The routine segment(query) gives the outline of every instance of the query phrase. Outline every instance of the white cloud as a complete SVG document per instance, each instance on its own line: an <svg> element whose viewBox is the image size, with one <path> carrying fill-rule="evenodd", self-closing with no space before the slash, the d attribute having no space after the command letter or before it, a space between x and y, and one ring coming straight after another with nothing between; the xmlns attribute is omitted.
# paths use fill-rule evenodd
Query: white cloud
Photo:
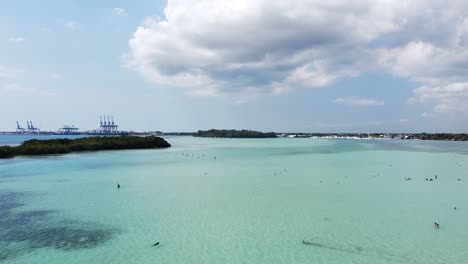
<svg viewBox="0 0 468 264"><path fill-rule="evenodd" d="M73 20L69 20L71 21L67 21L64 25L64 27L68 29L73 31L77 30L79 26L78 22L77 22Z"/></svg>
<svg viewBox="0 0 468 264"><path fill-rule="evenodd" d="M325 1L300 0L296 1L270 0L241 0L228 2L217 0L168 0L163 17L148 18L137 28L129 42L129 52L123 56L124 65L136 71L145 78L156 84L187 89L189 94L214 95L220 94L269 93L280 93L291 89L325 87L343 78L353 77L373 69L403 77L429 87L445 87L452 84L468 82L468 1L416 0L397 1L377 0L347 1L343 0ZM443 104L440 98L434 98L437 105ZM438 111L446 111L439 106Z"/></svg>
<svg viewBox="0 0 468 264"><path fill-rule="evenodd" d="M433 1L416 1L408 6L420 12L408 12L405 26L398 32L391 34L387 37L394 40L397 44L393 46L387 45L378 49L377 53L378 63L382 69L398 76L406 77L413 81L421 83L419 88L414 89L414 96L408 100L412 103L434 103L434 111L448 113L467 112L468 98L466 90L463 88L468 81L468 1Z"/></svg>
<svg viewBox="0 0 468 264"><path fill-rule="evenodd" d="M334 103L346 105L359 106L382 106L384 105L384 101L377 100L365 98L353 97L346 97L342 98L338 98L333 101Z"/></svg>
<svg viewBox="0 0 468 264"><path fill-rule="evenodd" d="M115 7L117 8L113 8L113 13L118 16L125 17L129 16L128 15L127 11L123 8Z"/></svg>
<svg viewBox="0 0 468 264"><path fill-rule="evenodd" d="M8 42L15 43L21 43L25 41L26 40L22 37L10 37L9 39L8 37Z"/></svg>
<svg viewBox="0 0 468 264"><path fill-rule="evenodd" d="M468 47L443 47L437 46L433 43L429 43L420 41L412 41L404 46L391 49L380 50L378 53L381 65L396 75L407 77L415 81L428 84L447 84L464 80L468 74Z"/></svg>
<svg viewBox="0 0 468 264"><path fill-rule="evenodd" d="M294 88L322 87L330 84L342 77L356 76L365 68L372 56L362 48L380 35L398 29L399 25L383 0L377 5L367 2L334 1L327 3L316 1L305 1L257 0L221 1L169 0L165 12L165 18L148 18L135 32L129 42L130 50L124 57L125 65L137 71L146 78L158 84L183 87L188 89L219 94L244 92L247 88L258 93L267 92L279 92Z"/></svg>
<svg viewBox="0 0 468 264"><path fill-rule="evenodd" d="M440 86L422 86L418 88L413 91L414 95L411 99L411 102L418 102L422 103L427 102L435 102L435 107L434 111L440 113L459 113L461 112L468 113L468 82L464 82L462 83L453 83L448 85Z"/></svg>

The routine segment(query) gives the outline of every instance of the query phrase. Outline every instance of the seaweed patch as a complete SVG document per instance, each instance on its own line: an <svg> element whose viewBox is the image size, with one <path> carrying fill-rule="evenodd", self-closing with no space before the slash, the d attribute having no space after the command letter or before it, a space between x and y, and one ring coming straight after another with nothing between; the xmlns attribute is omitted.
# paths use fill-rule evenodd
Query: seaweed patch
<svg viewBox="0 0 468 264"><path fill-rule="evenodd" d="M117 230L92 223L73 220L59 219L54 210L22 210L25 204L22 201L25 195L17 192L0 192L0 262L13 258L16 256L30 252L35 249L46 248L51 248L64 251L95 248L102 245L108 241L116 234Z"/></svg>

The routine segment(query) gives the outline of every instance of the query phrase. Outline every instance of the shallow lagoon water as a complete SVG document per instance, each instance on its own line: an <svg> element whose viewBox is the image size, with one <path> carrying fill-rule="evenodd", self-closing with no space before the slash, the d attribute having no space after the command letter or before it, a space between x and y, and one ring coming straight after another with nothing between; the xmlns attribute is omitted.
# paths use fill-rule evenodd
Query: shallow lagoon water
<svg viewBox="0 0 468 264"><path fill-rule="evenodd" d="M23 157L0 161L0 263L282 263L457 263L465 263L468 257L468 144L463 142L327 140L321 139L212 139L185 137L168 137L173 148L162 150L107 151L43 157ZM433 228L434 222L440 223L440 229ZM311 245L303 245L302 240L309 240ZM425 181L437 175L437 180ZM161 245L151 247L158 240ZM116 189L117 181L123 188Z"/></svg>

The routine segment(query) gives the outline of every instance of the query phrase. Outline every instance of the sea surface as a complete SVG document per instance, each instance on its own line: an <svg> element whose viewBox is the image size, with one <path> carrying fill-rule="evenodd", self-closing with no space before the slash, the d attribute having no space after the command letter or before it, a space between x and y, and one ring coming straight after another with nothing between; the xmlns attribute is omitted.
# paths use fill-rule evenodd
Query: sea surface
<svg viewBox="0 0 468 264"><path fill-rule="evenodd" d="M249 263L255 264L296 263L357 263L459 264L468 263L468 144L463 142L379 140L339 140L284 138L270 139L221 139L182 137L167 137L173 148L161 150L137 150L76 153L58 156L22 157L0 161L0 263L16 264L149 263L181 264L194 263L212 264ZM18 144L25 138L14 136L0 136L2 144ZM440 223L440 228L434 228L434 222Z"/></svg>

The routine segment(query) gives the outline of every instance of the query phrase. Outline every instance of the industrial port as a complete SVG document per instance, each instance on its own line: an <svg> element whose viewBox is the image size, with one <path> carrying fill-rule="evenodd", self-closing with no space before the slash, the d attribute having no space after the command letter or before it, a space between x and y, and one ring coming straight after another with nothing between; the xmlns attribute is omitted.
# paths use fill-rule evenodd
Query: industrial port
<svg viewBox="0 0 468 264"><path fill-rule="evenodd" d="M38 127L34 125L32 121L26 121L26 127L21 126L20 122L16 120L16 127L15 131L5 132L0 132L0 134L7 134L30 135L126 135L130 133L126 131L120 131L118 124L114 120L113 116L105 115L99 116L99 128L92 130L84 131L80 131L79 128L74 125L64 125L55 131L48 131L42 130Z"/></svg>

